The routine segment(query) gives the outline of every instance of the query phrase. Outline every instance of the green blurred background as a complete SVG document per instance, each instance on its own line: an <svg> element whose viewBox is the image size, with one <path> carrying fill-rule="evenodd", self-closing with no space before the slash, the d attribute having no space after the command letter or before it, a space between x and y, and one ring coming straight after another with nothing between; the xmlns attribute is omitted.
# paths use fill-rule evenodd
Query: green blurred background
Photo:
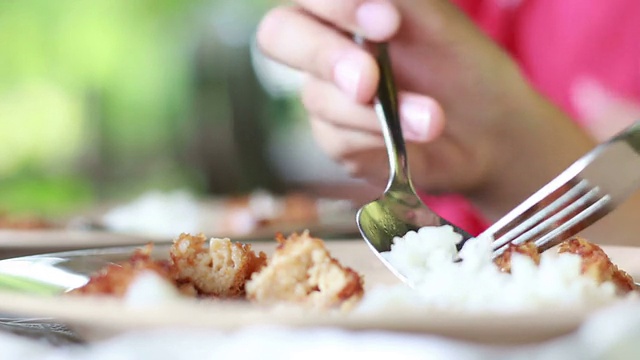
<svg viewBox="0 0 640 360"><path fill-rule="evenodd" d="M186 187L197 194L225 194L246 192L258 187L276 192L284 191L290 185L270 159L268 140L281 130L304 122L297 100L291 96L271 97L258 82L250 54L252 37L259 19L273 1L263 0L21 0L0 2L0 211L62 216L100 204L128 199L148 189L167 190Z"/></svg>

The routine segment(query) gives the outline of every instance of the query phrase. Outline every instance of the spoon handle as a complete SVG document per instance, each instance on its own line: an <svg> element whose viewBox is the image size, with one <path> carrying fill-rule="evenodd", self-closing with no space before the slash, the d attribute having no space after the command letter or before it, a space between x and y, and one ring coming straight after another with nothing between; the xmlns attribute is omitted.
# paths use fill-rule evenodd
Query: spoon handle
<svg viewBox="0 0 640 360"><path fill-rule="evenodd" d="M373 45L373 49L379 68L380 76L374 108L380 121L383 134L388 153L390 169L390 178L386 189L397 186L409 187L414 193L410 178L405 141L402 132L399 111L397 93L394 81L391 62L386 43L378 43Z"/></svg>

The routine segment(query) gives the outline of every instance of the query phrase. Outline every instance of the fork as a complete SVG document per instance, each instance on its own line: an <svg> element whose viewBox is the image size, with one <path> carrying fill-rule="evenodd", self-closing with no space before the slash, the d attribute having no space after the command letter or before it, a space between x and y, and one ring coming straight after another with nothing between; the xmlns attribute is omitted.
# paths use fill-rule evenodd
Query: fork
<svg viewBox="0 0 640 360"><path fill-rule="evenodd" d="M493 256L496 257L503 253L511 244L516 245L533 242L539 251L542 252L577 234L603 217L618 206L640 187L640 120L611 139L599 145L571 165L559 175L483 232L480 237L490 236L493 240Z"/></svg>

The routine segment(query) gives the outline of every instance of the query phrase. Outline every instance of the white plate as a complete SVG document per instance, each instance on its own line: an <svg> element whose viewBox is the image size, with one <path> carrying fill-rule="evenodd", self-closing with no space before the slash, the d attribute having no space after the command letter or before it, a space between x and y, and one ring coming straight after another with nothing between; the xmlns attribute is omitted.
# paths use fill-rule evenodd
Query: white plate
<svg viewBox="0 0 640 360"><path fill-rule="evenodd" d="M175 238L170 236L155 236L138 234L88 230L58 229L17 230L7 229L0 229L0 259L6 259L12 257L63 251L122 246L139 246L149 242L160 243L170 243ZM227 237L240 241L272 241L275 237L276 233L281 232L286 234L298 231L310 230L313 235L327 239L343 238L347 236L356 236L357 232L354 220L348 224L344 223L302 224L279 224L278 229L272 226L257 229L245 234L226 234L207 229L200 230L208 236Z"/></svg>
<svg viewBox="0 0 640 360"><path fill-rule="evenodd" d="M160 240L138 235L122 234L100 231L55 229L22 230L0 229L0 259L4 258L34 254L39 254L57 251L77 250L81 249L105 247L140 245L147 243L152 240ZM169 242L170 238L164 241Z"/></svg>
<svg viewBox="0 0 640 360"><path fill-rule="evenodd" d="M276 232L289 233L308 229L318 236L334 235L353 236L359 234L355 222L356 209L350 201L324 198L303 194L290 194L286 196L279 196L259 191L244 196L230 197L213 197L197 199L181 192L167 193L149 192L128 204L99 209L85 214L75 222L90 226L94 229L137 235L141 235L163 241L185 231L191 233L203 233L208 236L225 237L240 239L272 238Z"/></svg>
<svg viewBox="0 0 640 360"><path fill-rule="evenodd" d="M90 211L85 211L82 215L54 223L52 228L23 230L0 228L0 259L19 256L52 252L104 247L139 245L152 241L156 243L169 243L183 231L194 233L203 233L209 237L228 237L239 241L262 240L273 240L277 232L288 233L310 230L313 235L324 238L341 238L359 236L355 220L355 210L346 200L334 200L302 196L303 204L315 207L316 215L286 222L282 219L273 219L271 223L263 223L260 216L249 211L249 206L242 203L244 197L233 198L227 197L197 199L178 193L173 194L149 193L141 200L136 200L129 204L99 206ZM285 198L269 194L255 195L251 196L256 201L261 198L267 199L267 203L283 203ZM111 228L105 220L105 215L117 209L117 226Z"/></svg>
<svg viewBox="0 0 640 360"><path fill-rule="evenodd" d="M304 313L291 309L267 310L244 303L198 303L191 300L154 307L142 308L128 307L118 300L56 296L48 297L0 291L0 313L17 316L38 317L49 317L68 324L78 331L80 336L89 339L94 339L133 329L163 327L193 327L231 330L251 325L276 324L299 327L329 326L358 330L380 329L393 331L426 333L485 343L530 343L552 338L571 332L583 322L594 309L548 309L534 313L510 314L476 314L427 311L417 313L400 308L393 312L366 314L348 314ZM0 273L11 274L66 288L82 285L90 274L107 263L124 260L131 254L132 247L86 250L18 258L0 261ZM365 276L366 287L398 282L375 257L361 240L328 241L327 245L332 254L345 264L352 267ZM640 248L618 247L606 247L606 251L618 265L637 277L640 273L640 263L634 260L640 256ZM164 257L167 253L167 245L156 246L155 256ZM270 250L276 245L263 243L253 244L257 250Z"/></svg>
<svg viewBox="0 0 640 360"><path fill-rule="evenodd" d="M10 229L0 229L0 250L16 250L32 248L33 249L59 249L48 252L56 251L77 250L85 249L89 247L119 246L138 245L151 241L149 237L135 235L119 234L103 231L52 229L16 230Z"/></svg>

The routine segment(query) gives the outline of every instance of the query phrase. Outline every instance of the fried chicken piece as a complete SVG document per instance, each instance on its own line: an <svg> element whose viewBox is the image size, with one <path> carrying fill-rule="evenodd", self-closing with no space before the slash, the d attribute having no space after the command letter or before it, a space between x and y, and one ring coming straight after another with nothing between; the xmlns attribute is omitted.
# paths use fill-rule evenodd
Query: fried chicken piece
<svg viewBox="0 0 640 360"><path fill-rule="evenodd" d="M152 259L150 255L153 248L153 244L147 244L145 247L136 249L127 262L120 264L109 264L91 277L87 284L70 292L71 294L94 295L107 295L122 298L125 294L129 286L137 276L144 272L150 271L155 273L164 279L173 284L173 280L170 274L170 269L168 261L161 261Z"/></svg>
<svg viewBox="0 0 640 360"><path fill-rule="evenodd" d="M597 281L597 283L602 283L606 281L611 281L616 287L618 293L623 294L635 290L635 285L631 276L613 264L609 257L599 246L579 237L575 237L561 243L558 248L558 253L571 253L580 256L582 260L582 265L581 272ZM533 259L537 265L540 261L540 255L537 250L534 243L526 243L518 246L510 245L506 251L494 260L495 264L503 271L510 272L511 266L511 257L513 253L517 253L525 255Z"/></svg>
<svg viewBox="0 0 640 360"><path fill-rule="evenodd" d="M275 219L275 222L288 223L308 223L318 221L319 217L317 205L317 200L307 195L300 193L292 193L284 196L284 210L279 219Z"/></svg>
<svg viewBox="0 0 640 360"><path fill-rule="evenodd" d="M534 243L526 243L521 245L514 245L510 244L504 252L494 259L494 263L499 267L501 271L510 273L511 269L511 259L513 254L516 253L524 255L532 259L537 266L540 262L540 255Z"/></svg>
<svg viewBox="0 0 640 360"><path fill-rule="evenodd" d="M272 304L278 302L291 302L318 308L347 307L356 303L363 296L363 282L361 276L351 269L343 266L335 259L331 257L322 240L311 237L307 231L301 234L295 233L285 239L283 235L279 234L277 239L280 244L266 266L260 271L254 274L251 279L246 285L247 297L254 302L266 304Z"/></svg>
<svg viewBox="0 0 640 360"><path fill-rule="evenodd" d="M0 229L26 230L50 229L55 227L55 225L49 221L43 218L35 216L13 216L6 213L0 212Z"/></svg>
<svg viewBox="0 0 640 360"><path fill-rule="evenodd" d="M202 234L195 236L187 234L181 234L170 249L171 264L174 277L182 291L187 291L190 287L201 296L208 296L230 298L243 296L245 292L245 283L253 273L261 269L266 263L266 255L261 251L257 256L249 244L232 243L229 239L212 238L209 242L209 248L204 247L208 239Z"/></svg>
<svg viewBox="0 0 640 360"><path fill-rule="evenodd" d="M223 214L221 224L223 232L234 234L244 234L262 228L274 228L295 223L313 223L319 220L318 208L316 199L304 193L290 193L286 195L280 196L261 191L257 191L247 195L228 198L224 202L225 211Z"/></svg>
<svg viewBox="0 0 640 360"><path fill-rule="evenodd" d="M579 255L582 259L582 273L591 277L599 283L610 281L616 286L618 293L624 294L634 290L635 286L634 282L631 276L624 271L620 269L612 262L608 256L598 245L591 243L580 237L576 237L561 243L557 253L570 253Z"/></svg>

